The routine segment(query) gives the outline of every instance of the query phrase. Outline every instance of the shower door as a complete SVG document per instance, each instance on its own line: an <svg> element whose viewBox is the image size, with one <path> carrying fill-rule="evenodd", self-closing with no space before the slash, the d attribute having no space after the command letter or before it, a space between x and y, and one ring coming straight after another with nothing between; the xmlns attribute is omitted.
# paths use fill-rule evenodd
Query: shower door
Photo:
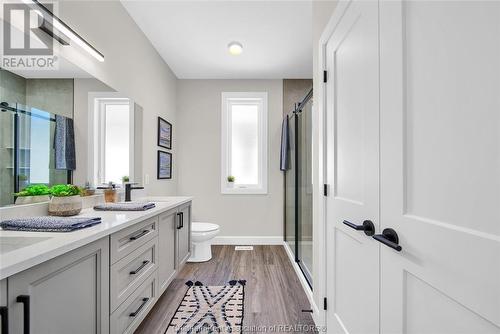
<svg viewBox="0 0 500 334"><path fill-rule="evenodd" d="M289 134L290 148L289 153L290 163L290 167L285 174L285 240L295 256L295 260L298 264L310 286L312 287L312 277L313 273L312 260L313 239L312 234L312 89L298 106L289 119Z"/></svg>

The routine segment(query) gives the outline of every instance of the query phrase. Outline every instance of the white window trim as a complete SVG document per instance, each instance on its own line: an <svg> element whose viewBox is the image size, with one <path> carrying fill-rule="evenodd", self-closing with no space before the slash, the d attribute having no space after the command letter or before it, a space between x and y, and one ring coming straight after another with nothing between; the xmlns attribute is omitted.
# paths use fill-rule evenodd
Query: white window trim
<svg viewBox="0 0 500 334"><path fill-rule="evenodd" d="M221 194L268 194L268 96L267 92L222 92L221 107L221 184ZM229 106L240 100L241 102L248 101L254 101L262 103L260 110L259 119L259 154L259 187L243 185L231 187L228 186L227 177L230 172L230 147L231 143L228 140L231 130L230 121Z"/></svg>
<svg viewBox="0 0 500 334"><path fill-rule="evenodd" d="M89 110L88 125L88 169L87 180L94 186L98 186L102 184L102 178L101 173L104 169L104 150L100 145L104 136L103 126L102 128L103 120L100 112L102 103L114 101L118 103L127 103L130 107L130 126L129 130L130 135L129 142L130 147L129 160L129 176L133 182L135 176L134 165L134 153L135 123L134 101L117 92L88 92L88 106Z"/></svg>

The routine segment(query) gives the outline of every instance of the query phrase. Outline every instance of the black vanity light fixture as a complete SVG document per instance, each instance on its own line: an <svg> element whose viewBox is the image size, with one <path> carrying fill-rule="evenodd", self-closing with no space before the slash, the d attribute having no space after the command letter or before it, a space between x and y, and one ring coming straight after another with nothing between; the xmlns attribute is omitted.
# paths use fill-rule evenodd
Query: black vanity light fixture
<svg viewBox="0 0 500 334"><path fill-rule="evenodd" d="M21 0L26 4L35 10L40 17L44 20L40 28L46 33L63 45L69 45L68 39L78 45L99 61L104 63L104 55L100 52L84 39L65 23L55 15L46 7L37 0ZM60 36L61 33L64 36Z"/></svg>

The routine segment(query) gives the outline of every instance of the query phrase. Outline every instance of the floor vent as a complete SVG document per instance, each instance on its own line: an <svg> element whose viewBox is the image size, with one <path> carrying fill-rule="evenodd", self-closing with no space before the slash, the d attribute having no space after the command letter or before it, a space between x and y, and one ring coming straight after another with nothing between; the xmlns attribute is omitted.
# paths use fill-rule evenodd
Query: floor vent
<svg viewBox="0 0 500 334"><path fill-rule="evenodd" d="M253 246L235 246L235 251L253 251Z"/></svg>

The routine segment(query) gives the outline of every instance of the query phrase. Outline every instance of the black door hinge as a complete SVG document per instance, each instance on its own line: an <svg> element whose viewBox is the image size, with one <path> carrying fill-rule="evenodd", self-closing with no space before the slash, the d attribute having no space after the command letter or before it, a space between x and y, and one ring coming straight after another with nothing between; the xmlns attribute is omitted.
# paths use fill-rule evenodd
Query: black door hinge
<svg viewBox="0 0 500 334"><path fill-rule="evenodd" d="M327 70L323 71L323 82L326 83L327 81L327 71L325 71Z"/></svg>
<svg viewBox="0 0 500 334"><path fill-rule="evenodd" d="M328 196L328 184L324 184L323 190L324 192L324 196Z"/></svg>
<svg viewBox="0 0 500 334"><path fill-rule="evenodd" d="M327 310L327 299L325 296L323 304L323 309L326 310Z"/></svg>

